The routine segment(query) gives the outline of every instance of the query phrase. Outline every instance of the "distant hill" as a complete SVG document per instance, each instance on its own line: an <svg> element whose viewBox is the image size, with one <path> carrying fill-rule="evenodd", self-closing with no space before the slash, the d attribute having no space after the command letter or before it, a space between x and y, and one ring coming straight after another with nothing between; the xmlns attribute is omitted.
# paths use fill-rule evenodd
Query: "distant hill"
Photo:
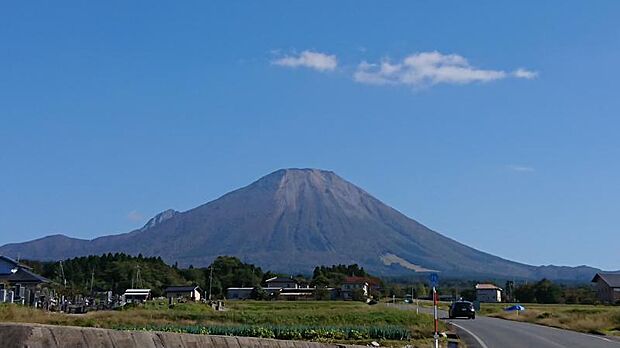
<svg viewBox="0 0 620 348"><path fill-rule="evenodd" d="M510 261L469 247L435 232L386 205L363 190L329 171L313 169L283 169L270 174L247 186L229 193L215 200L185 212L169 210L155 216L142 228L128 233L85 240L56 235L23 243L11 244L0 247L0 254L31 259L50 260L110 252L141 253L146 256L161 256L165 261L183 266L206 266L219 255L231 255L273 271L288 272L311 272L315 265L358 263L376 275L404 275L433 270L452 277L489 277L509 279L542 279L589 281L598 269L586 267L533 266Z"/></svg>

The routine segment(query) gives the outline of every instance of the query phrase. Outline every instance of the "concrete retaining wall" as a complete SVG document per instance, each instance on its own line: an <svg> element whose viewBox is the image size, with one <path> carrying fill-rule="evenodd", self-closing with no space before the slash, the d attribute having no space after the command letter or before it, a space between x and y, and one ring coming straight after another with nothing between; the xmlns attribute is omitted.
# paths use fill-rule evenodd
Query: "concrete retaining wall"
<svg viewBox="0 0 620 348"><path fill-rule="evenodd" d="M230 348L253 347L288 348L324 348L347 347L362 347L360 346L325 344L301 341L292 341L239 337L207 335L182 334L158 332L123 331L93 328L14 323L0 323L0 348L59 348L63 347L100 348L160 348L167 347L182 348L217 347Z"/></svg>

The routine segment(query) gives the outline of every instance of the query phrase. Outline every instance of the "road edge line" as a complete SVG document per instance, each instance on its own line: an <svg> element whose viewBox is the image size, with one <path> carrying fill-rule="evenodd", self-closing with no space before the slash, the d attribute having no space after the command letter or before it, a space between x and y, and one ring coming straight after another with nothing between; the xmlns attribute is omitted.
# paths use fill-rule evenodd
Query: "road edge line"
<svg viewBox="0 0 620 348"><path fill-rule="evenodd" d="M478 343L481 347L482 348L489 348L484 342L483 340L476 335L471 331L465 328L464 327L453 322L451 322L449 323L461 329L473 337Z"/></svg>

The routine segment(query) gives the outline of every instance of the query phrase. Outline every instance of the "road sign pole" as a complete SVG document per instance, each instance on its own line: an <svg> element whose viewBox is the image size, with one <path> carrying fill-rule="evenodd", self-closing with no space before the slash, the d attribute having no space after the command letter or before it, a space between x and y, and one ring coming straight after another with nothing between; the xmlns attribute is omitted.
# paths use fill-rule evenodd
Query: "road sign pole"
<svg viewBox="0 0 620 348"><path fill-rule="evenodd" d="M435 330L434 337L434 346L435 348L439 348L439 343L438 322L438 298L436 288L437 287L433 286L433 294L434 314L434 326Z"/></svg>

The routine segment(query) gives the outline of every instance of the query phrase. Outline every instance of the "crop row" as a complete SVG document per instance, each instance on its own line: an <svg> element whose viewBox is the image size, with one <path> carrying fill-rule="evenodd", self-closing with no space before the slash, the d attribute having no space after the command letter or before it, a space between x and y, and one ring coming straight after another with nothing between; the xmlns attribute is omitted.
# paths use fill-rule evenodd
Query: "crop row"
<svg viewBox="0 0 620 348"><path fill-rule="evenodd" d="M235 336L267 338L271 338L289 340L353 340L374 339L397 340L407 340L411 339L411 333L407 328L399 326L378 326L374 327L358 326L345 327L329 326L310 326L294 325L290 326L268 325L208 326L193 325L191 326L176 326L168 325L154 326L150 325L137 327L129 326L116 327L116 329L125 330L156 331L181 333Z"/></svg>

